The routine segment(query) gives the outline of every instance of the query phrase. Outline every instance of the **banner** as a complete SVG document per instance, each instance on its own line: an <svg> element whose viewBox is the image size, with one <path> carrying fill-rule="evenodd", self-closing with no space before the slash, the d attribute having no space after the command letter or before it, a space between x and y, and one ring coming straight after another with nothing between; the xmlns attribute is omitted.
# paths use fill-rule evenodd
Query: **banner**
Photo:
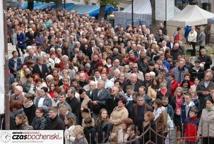
<svg viewBox="0 0 214 144"><path fill-rule="evenodd" d="M4 130L0 131L0 144L63 144L63 131L61 130L5 130L3 131Z"/></svg>
<svg viewBox="0 0 214 144"><path fill-rule="evenodd" d="M3 4L3 0L0 0L0 37L1 35L0 42L0 82L1 80L0 85L0 114L3 114L5 110L5 103L4 105L5 99L4 101L5 95L4 79L4 62L5 64L4 48L5 44L3 43L5 42L4 39L5 38L4 35L4 15Z"/></svg>

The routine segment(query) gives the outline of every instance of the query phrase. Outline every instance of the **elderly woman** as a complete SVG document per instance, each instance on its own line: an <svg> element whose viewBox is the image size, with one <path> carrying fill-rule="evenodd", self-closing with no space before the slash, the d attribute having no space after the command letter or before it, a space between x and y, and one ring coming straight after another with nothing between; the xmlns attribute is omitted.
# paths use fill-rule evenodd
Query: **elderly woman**
<svg viewBox="0 0 214 144"><path fill-rule="evenodd" d="M113 125L113 129L112 132L117 134L119 130L123 128L123 124L122 123L124 119L128 118L129 113L128 112L128 111L125 106L126 102L126 99L124 97L120 97L118 101L118 103L117 108L116 106L110 116L110 121Z"/></svg>
<svg viewBox="0 0 214 144"><path fill-rule="evenodd" d="M198 129L198 136L202 136L203 144L210 144L214 143L214 128L213 130L214 126L214 100L210 98L209 98L205 100L206 107L204 108L202 112L200 121Z"/></svg>

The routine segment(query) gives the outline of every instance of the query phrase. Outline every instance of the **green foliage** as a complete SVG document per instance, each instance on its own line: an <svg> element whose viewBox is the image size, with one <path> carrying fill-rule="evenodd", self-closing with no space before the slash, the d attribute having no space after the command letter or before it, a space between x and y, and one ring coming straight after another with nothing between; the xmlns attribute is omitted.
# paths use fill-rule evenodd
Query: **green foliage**
<svg viewBox="0 0 214 144"><path fill-rule="evenodd" d="M114 6L117 6L119 2L119 0L99 0L101 6L106 6L104 5L110 4Z"/></svg>

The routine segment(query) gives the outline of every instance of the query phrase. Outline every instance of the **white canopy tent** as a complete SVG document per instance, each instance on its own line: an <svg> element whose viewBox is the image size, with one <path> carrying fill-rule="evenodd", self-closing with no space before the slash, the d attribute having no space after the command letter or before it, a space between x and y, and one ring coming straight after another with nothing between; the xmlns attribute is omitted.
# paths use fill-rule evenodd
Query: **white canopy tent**
<svg viewBox="0 0 214 144"><path fill-rule="evenodd" d="M167 20L167 25L168 33L171 34L175 31L178 26L180 27L191 26L203 25L208 24L208 19L213 18L214 16L214 14L203 9L196 5L187 5L180 13L173 18L168 21Z"/></svg>
<svg viewBox="0 0 214 144"><path fill-rule="evenodd" d="M152 12L150 0L134 0L134 23L137 24L143 24L150 25L151 23ZM132 5L130 4L122 11L120 11L114 12L115 18L115 25L119 25L126 26L130 24L131 24L131 17L132 9Z"/></svg>
<svg viewBox="0 0 214 144"><path fill-rule="evenodd" d="M205 10L204 10L196 5L188 5L180 12L181 13L175 16L175 17L168 21L168 25L173 26L180 26L182 27L187 25L191 26L196 25L203 25L208 23L208 19L213 18L214 16L214 14Z"/></svg>

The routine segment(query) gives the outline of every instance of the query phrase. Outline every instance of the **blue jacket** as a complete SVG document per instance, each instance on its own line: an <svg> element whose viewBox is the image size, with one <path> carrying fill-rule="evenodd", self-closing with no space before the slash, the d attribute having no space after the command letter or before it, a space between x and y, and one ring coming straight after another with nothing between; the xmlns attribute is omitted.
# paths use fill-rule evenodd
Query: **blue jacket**
<svg viewBox="0 0 214 144"><path fill-rule="evenodd" d="M25 48L26 37L24 33L23 32L19 34L17 34L17 38L18 44L17 44L19 48Z"/></svg>
<svg viewBox="0 0 214 144"><path fill-rule="evenodd" d="M172 120L174 119L174 112L173 108L169 103L166 108L167 110L167 112Z"/></svg>
<svg viewBox="0 0 214 144"><path fill-rule="evenodd" d="M175 66L174 71L175 80L180 83L184 80L184 75L187 71L188 73L188 69L185 67L182 69L178 69L180 68L176 67Z"/></svg>
<svg viewBox="0 0 214 144"><path fill-rule="evenodd" d="M8 66L10 70L10 72L14 74L16 72L21 69L22 65L22 62L20 58L19 59L18 57L16 62L13 58L10 58L8 64ZM14 70L15 66L15 64L17 61L17 65L16 70Z"/></svg>

